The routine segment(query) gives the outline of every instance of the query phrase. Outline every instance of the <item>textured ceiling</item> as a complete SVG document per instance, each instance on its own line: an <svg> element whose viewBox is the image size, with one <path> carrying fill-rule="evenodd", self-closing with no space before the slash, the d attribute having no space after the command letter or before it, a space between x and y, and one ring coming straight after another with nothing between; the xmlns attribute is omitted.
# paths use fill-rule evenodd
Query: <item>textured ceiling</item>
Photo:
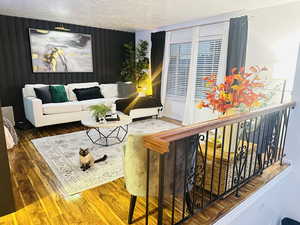
<svg viewBox="0 0 300 225"><path fill-rule="evenodd" d="M0 0L0 14L55 21L97 27L108 28L120 30L131 31L154 29L164 26L190 21L239 10L247 10L281 4L293 1L294 0Z"/></svg>

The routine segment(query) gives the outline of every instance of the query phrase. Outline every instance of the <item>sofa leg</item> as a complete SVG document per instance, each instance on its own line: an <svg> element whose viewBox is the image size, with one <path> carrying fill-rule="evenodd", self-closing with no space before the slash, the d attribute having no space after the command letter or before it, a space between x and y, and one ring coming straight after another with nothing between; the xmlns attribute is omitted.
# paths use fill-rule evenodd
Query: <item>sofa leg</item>
<svg viewBox="0 0 300 225"><path fill-rule="evenodd" d="M33 128L33 132L36 136L37 135L39 134L39 130L41 130L37 127L35 127Z"/></svg>
<svg viewBox="0 0 300 225"><path fill-rule="evenodd" d="M129 210L128 220L128 224L132 224L132 220L134 212L136 202L137 196L131 195Z"/></svg>

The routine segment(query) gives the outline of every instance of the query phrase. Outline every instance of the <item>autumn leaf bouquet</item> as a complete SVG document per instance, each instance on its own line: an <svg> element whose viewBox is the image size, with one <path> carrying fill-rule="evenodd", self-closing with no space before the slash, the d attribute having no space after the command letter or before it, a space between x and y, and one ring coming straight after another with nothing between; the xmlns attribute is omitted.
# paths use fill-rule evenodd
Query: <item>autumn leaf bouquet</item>
<svg viewBox="0 0 300 225"><path fill-rule="evenodd" d="M220 112L224 114L232 109L236 109L241 112L256 108L263 107L266 103L268 98L262 91L265 84L260 80L259 73L267 70L265 67L261 68L257 66L252 66L249 68L250 72L245 72L244 68L236 69L238 68L233 68L230 75L226 76L224 82L220 84L216 85L216 76L217 75L213 74L204 78L206 85L210 90L205 93L206 99L199 102L197 106L199 109L204 108L211 108L212 110Z"/></svg>

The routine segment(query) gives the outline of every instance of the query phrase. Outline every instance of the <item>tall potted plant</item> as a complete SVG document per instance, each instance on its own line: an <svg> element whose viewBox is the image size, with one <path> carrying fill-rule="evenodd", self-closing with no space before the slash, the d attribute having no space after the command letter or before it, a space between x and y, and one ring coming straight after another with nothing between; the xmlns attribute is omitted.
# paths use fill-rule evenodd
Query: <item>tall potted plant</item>
<svg viewBox="0 0 300 225"><path fill-rule="evenodd" d="M135 86L139 87L142 81L146 80L148 78L149 66L149 58L147 57L148 47L148 42L144 40L140 40L135 49L134 43L126 43L124 46L125 54L125 58L121 72L121 77L124 82L132 82Z"/></svg>
<svg viewBox="0 0 300 225"><path fill-rule="evenodd" d="M127 82L133 82L135 81L136 65L135 47L133 43L131 42L129 43L124 44L125 60L124 60L121 72L121 77L122 81Z"/></svg>
<svg viewBox="0 0 300 225"><path fill-rule="evenodd" d="M143 40L140 40L138 43L136 51L136 63L135 68L136 66L135 77L135 81L139 86L140 84L140 83L148 77L149 67L149 58L147 57L148 47L148 42Z"/></svg>

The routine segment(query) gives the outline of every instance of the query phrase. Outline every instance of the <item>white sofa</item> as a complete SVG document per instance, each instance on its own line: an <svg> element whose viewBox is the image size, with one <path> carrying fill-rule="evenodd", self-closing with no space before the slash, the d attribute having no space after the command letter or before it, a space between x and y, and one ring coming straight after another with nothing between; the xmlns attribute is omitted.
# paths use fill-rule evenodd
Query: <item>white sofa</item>
<svg viewBox="0 0 300 225"><path fill-rule="evenodd" d="M74 83L66 85L65 84L65 88L69 102L58 103L54 103L42 104L42 101L36 97L34 89L39 87L46 86L45 84L26 84L22 90L23 94L24 107L26 119L32 123L36 127L40 127L57 124L79 121L90 114L88 107L92 105L99 104L113 105L118 98L118 84L101 84L100 86L98 82L92 82L90 83ZM104 98L95 99L82 101L77 101L76 95L74 94L73 89L78 88L84 88L99 86L104 97ZM158 116L159 112L159 108L149 108L145 109L135 109L130 111L130 115L133 119L142 117L151 116Z"/></svg>

